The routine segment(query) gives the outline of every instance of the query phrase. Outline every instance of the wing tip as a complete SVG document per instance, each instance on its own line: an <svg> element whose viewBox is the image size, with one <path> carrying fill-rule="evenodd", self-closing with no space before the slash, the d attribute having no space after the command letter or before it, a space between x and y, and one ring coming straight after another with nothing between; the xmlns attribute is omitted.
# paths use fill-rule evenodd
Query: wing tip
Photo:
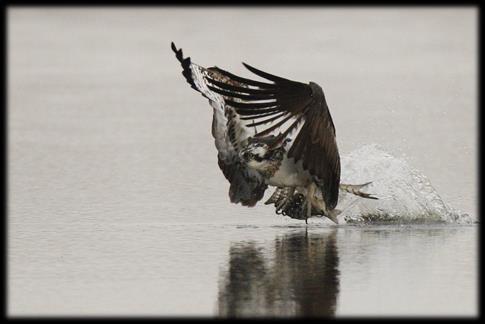
<svg viewBox="0 0 485 324"><path fill-rule="evenodd" d="M191 62L190 57L183 58L183 50L180 48L177 49L177 48L174 42L172 40L171 45L171 47L176 56L176 57L181 64L182 62L182 65L185 69Z"/></svg>
<svg viewBox="0 0 485 324"><path fill-rule="evenodd" d="M250 65L244 62L241 62L243 66L247 68L248 69L252 68Z"/></svg>
<svg viewBox="0 0 485 324"><path fill-rule="evenodd" d="M263 74L264 72L252 66L247 63L243 62L241 62L244 67L253 73L255 73L257 75L262 76L260 75L261 71Z"/></svg>
<svg viewBox="0 0 485 324"><path fill-rule="evenodd" d="M287 82L293 83L297 83L294 81L292 81L288 79L272 74L269 73L256 68L244 62L241 63L247 68L245 69L247 69L253 73L263 78L271 81L275 83L289 83Z"/></svg>
<svg viewBox="0 0 485 324"><path fill-rule="evenodd" d="M175 54L176 58L180 62L183 69L182 74L191 87L192 88L200 92L196 85L195 85L194 81L192 77L192 73L190 69L191 63L192 65L190 57L183 58L183 52L181 48L177 48L174 42L172 40L171 44L171 48Z"/></svg>

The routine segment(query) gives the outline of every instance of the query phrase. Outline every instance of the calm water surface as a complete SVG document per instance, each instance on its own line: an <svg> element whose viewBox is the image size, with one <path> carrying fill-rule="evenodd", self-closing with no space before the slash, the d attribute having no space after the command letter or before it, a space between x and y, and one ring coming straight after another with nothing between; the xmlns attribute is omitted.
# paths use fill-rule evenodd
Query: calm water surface
<svg viewBox="0 0 485 324"><path fill-rule="evenodd" d="M472 315L477 313L477 256L476 252L477 230L475 226L421 226L325 227L312 223L308 227L297 225L242 225L174 224L170 225L144 224L71 226L50 224L49 228L33 224L26 227L11 240L10 306L11 314L115 315L228 316L312 316L405 315Z"/></svg>

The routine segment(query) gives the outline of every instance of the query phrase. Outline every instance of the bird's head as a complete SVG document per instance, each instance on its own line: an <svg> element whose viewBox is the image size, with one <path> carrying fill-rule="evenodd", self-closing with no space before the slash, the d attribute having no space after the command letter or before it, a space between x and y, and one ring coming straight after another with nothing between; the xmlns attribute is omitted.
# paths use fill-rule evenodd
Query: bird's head
<svg viewBox="0 0 485 324"><path fill-rule="evenodd" d="M265 143L254 141L249 141L248 145L240 151L240 158L244 161L250 166L255 168L262 167L266 164L268 158L268 154L270 150L269 146Z"/></svg>

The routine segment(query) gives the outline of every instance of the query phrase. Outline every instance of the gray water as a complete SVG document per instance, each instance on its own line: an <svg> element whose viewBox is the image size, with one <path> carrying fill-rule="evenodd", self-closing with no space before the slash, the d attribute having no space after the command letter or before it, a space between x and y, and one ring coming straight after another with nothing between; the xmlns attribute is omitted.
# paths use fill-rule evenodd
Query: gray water
<svg viewBox="0 0 485 324"><path fill-rule="evenodd" d="M478 221L477 205L476 122L476 11L469 8L438 9L238 8L81 8L9 8L8 15L8 311L10 315L288 316L297 315L346 316L373 315L477 315L477 225L444 225L331 226L315 218L308 226L276 214L270 206L247 208L231 204L227 195L228 185L217 165L216 152L210 132L211 112L208 104L184 82L169 46L172 40L200 65L216 65L249 77L239 61L297 80L314 80L324 87L336 128L339 150L344 155L369 143L377 143L427 176L443 200Z"/></svg>
<svg viewBox="0 0 485 324"><path fill-rule="evenodd" d="M476 228L472 226L394 226L323 228L319 226L282 225L154 224L135 222L131 224L49 224L48 228L37 224L10 225L15 234L11 241L9 293L9 310L12 315L122 315L167 316L339 316L472 315L477 313L477 277Z"/></svg>

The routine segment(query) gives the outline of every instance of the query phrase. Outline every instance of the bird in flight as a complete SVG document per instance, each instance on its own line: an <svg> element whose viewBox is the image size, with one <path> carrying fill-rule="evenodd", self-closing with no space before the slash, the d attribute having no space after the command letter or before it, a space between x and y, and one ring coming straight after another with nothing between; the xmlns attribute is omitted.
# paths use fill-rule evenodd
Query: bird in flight
<svg viewBox="0 0 485 324"><path fill-rule="evenodd" d="M371 182L356 185L340 184L340 158L336 140L335 127L322 88L312 81L307 84L283 78L257 69L245 63L242 64L251 72L266 80L258 81L238 76L215 66L206 68L193 63L189 57L184 58L182 49L178 49L172 41L171 47L183 69L182 74L191 87L207 98L213 109L212 133L218 153L218 164L224 175L230 183L229 195L231 202L251 207L261 200L269 185L277 188L265 204L275 204L276 213L306 221L313 216L324 216L337 223L337 216L341 211L336 209L340 189L364 198L378 199L360 190Z"/></svg>

